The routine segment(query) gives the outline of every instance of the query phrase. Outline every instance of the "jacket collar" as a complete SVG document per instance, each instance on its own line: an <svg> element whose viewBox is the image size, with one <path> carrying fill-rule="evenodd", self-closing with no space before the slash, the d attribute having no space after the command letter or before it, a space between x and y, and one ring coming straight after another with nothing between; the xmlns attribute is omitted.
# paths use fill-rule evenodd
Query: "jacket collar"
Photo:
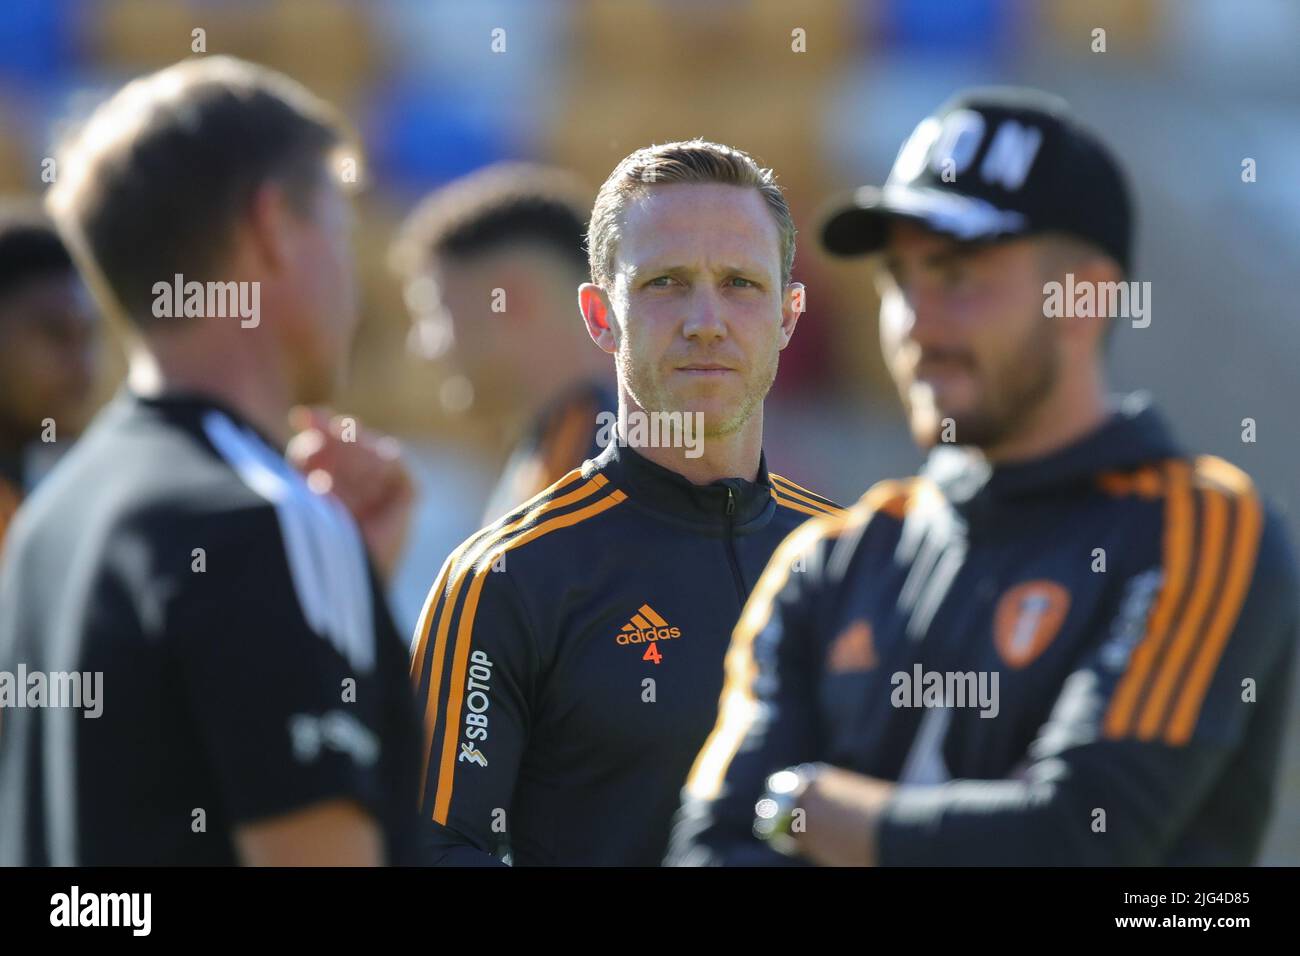
<svg viewBox="0 0 1300 956"><path fill-rule="evenodd" d="M258 439L279 454L283 454L283 448L240 413L218 398L193 391L173 391L154 396L143 396L123 386L108 407L118 406L123 414L140 413L155 415L191 428L201 429L202 416L209 411L217 411L229 418L239 427L256 435Z"/></svg>
<svg viewBox="0 0 1300 956"><path fill-rule="evenodd" d="M1111 414L1102 425L1073 444L1035 460L991 467L976 450L945 445L932 451L921 474L933 481L948 500L957 505L980 499L1004 501L1056 491L1092 481L1099 472L1125 469L1182 454L1166 423L1144 393L1135 393L1116 401Z"/></svg>
<svg viewBox="0 0 1300 956"><path fill-rule="evenodd" d="M630 447L621 445L615 436L604 449L589 465L626 490L632 500L662 514L703 527L723 529L729 526L738 531L751 530L747 526L757 522L764 524L775 507L765 457L761 453L757 480L752 482L739 478L720 479L705 485L695 484L683 476L651 461Z"/></svg>

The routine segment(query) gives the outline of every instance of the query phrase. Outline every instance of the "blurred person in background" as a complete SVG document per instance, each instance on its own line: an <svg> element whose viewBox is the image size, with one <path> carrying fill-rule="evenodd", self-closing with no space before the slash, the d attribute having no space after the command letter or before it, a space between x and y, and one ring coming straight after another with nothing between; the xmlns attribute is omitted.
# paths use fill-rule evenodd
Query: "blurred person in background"
<svg viewBox="0 0 1300 956"><path fill-rule="evenodd" d="M128 383L19 512L0 569L0 672L25 684L6 699L0 736L0 864L54 865L159 864L359 865L410 861L418 732L406 671L407 653L386 608L378 580L395 562L410 509L410 482L388 444L304 409L295 460L310 473L310 483L283 458L293 408L327 401L341 379L358 320L350 239L352 210L338 171L351 137L335 110L284 75L231 57L191 59L130 83L97 109L59 157L60 174L47 199L58 227L105 312L122 322L129 341Z"/></svg>
<svg viewBox="0 0 1300 956"><path fill-rule="evenodd" d="M1125 177L1110 152L1058 99L1031 90L989 89L962 93L920 124L902 148L884 188L863 187L824 224L823 244L836 255L879 254L882 348L917 442L930 453L920 477L879 483L841 517L815 519L785 542L757 587L734 635L717 725L692 770L669 859L680 864L817 863L827 865L1244 865L1256 859L1273 803L1297 637L1296 566L1282 526L1245 473L1222 459L1182 451L1164 419L1143 396L1109 397L1104 364L1110 320L1151 318L1096 304L1131 277L1132 213ZM1063 313L1050 303L1065 289L1073 308ZM1120 303L1150 294L1129 288Z"/></svg>
<svg viewBox="0 0 1300 956"><path fill-rule="evenodd" d="M500 163L454 181L425 197L405 222L391 252L393 265L403 279L416 350L428 357L445 359L455 375L443 389L502 440L513 442L504 469L483 513L489 522L543 490L586 459L598 455L598 415L616 408L612 363L607 355L590 346L576 306L574 289L589 277L583 238L591 198L579 180L567 171L524 163Z"/></svg>
<svg viewBox="0 0 1300 956"><path fill-rule="evenodd" d="M33 480L29 451L42 440L50 447L65 447L81 425L94 384L100 349L100 318L62 240L35 200L0 199L0 551L11 519Z"/></svg>

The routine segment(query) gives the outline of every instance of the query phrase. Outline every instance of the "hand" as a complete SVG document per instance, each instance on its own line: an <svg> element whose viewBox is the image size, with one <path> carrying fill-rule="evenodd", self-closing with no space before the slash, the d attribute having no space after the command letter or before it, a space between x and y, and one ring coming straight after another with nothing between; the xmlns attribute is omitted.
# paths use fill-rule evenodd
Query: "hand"
<svg viewBox="0 0 1300 956"><path fill-rule="evenodd" d="M415 497L415 486L396 439L363 428L353 419L330 415L322 408L297 407L290 413L290 422L296 432L287 447L286 458L307 477L308 485L319 494L333 493L347 508L357 523L370 555L383 579L390 580L401 556L410 527Z"/></svg>
<svg viewBox="0 0 1300 956"><path fill-rule="evenodd" d="M833 767L826 767L811 782L800 797L800 805L804 811L805 826L803 832L793 834L800 854L823 866L873 866L877 864L877 829L880 816L895 787L892 783Z"/></svg>

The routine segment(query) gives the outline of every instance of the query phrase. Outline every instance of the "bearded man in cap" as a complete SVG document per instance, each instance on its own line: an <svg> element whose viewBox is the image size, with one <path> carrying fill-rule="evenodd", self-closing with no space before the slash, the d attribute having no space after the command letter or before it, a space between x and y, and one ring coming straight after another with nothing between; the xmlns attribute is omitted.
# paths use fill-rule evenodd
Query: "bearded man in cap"
<svg viewBox="0 0 1300 956"><path fill-rule="evenodd" d="M881 295L881 342L916 441L930 453L920 477L878 483L846 514L815 518L785 541L752 594L733 636L717 724L693 767L668 857L678 864L969 865L1247 864L1256 857L1271 808L1297 633L1295 564L1278 519L1264 507L1248 475L1222 459L1183 452L1155 408L1138 398L1110 399L1103 364L1108 319L1151 323L1130 276L1132 226L1127 186L1113 155L1055 99L1033 91L997 89L962 94L917 126L883 187L863 187L824 224L822 243L835 255L874 255Z"/></svg>

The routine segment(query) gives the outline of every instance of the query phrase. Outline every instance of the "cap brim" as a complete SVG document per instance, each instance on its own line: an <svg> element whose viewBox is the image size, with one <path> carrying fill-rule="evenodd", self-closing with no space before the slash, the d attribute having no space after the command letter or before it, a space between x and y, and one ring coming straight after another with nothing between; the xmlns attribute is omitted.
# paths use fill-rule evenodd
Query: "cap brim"
<svg viewBox="0 0 1300 956"><path fill-rule="evenodd" d="M889 222L900 219L913 221L931 230L965 241L989 240L1028 232L1029 223L1021 213L1000 209L983 200L948 190L900 185L887 185L882 188L866 186L855 191L850 200L831 213L824 221L821 230L822 245L830 253L841 256L863 255L881 250L887 241Z"/></svg>

